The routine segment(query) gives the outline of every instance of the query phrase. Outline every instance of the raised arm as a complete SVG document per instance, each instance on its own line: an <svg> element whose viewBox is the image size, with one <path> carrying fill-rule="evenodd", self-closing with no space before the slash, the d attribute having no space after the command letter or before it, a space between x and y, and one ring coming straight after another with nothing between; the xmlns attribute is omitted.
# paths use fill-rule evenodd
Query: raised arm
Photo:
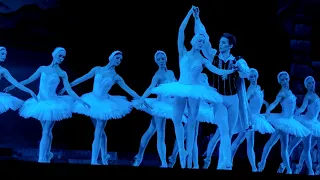
<svg viewBox="0 0 320 180"><path fill-rule="evenodd" d="M184 32L189 20L191 15L192 15L193 11L193 6L189 11L188 13L182 22L179 28L178 35L178 42L177 40L178 48L179 55L180 59L187 51L186 48L184 44L185 36Z"/></svg>
<svg viewBox="0 0 320 180"><path fill-rule="evenodd" d="M61 77L62 78L64 87L69 95L75 99L79 101L85 105L89 106L90 108L90 106L81 99L72 89L70 85L68 80L68 76L66 72L64 71L63 70Z"/></svg>
<svg viewBox="0 0 320 180"><path fill-rule="evenodd" d="M91 78L94 77L96 72L99 67L95 67L93 68L86 74L70 83L70 86L73 87L85 81L86 81ZM62 88L59 93L60 95L64 93L66 89L64 88Z"/></svg>
<svg viewBox="0 0 320 180"><path fill-rule="evenodd" d="M199 16L199 8L195 7L197 8L194 8L194 12L195 24L194 30L195 34L205 34L203 35L207 36L207 41L204 46L202 51L204 56L211 62L213 62L214 56L216 55L217 51L216 49L212 48L212 46L209 40L209 37L206 31L205 27L202 23Z"/></svg>
<svg viewBox="0 0 320 180"><path fill-rule="evenodd" d="M146 98L150 95L153 88L159 83L160 79L156 74L152 79L150 86L149 86L142 96L141 99L145 99Z"/></svg>
<svg viewBox="0 0 320 180"><path fill-rule="evenodd" d="M281 93L279 93L276 98L274 102L270 104L266 111L267 114L269 114L281 101L283 97Z"/></svg>
<svg viewBox="0 0 320 180"><path fill-rule="evenodd" d="M250 73L250 69L247 63L244 59L240 58L242 59L240 59L236 62L237 68L238 66L238 71L240 78L245 78L249 77Z"/></svg>
<svg viewBox="0 0 320 180"><path fill-rule="evenodd" d="M29 78L24 80L19 83L19 84L23 85L27 85L33 82L39 78L43 70L44 66L42 66L38 68L34 74L32 74ZM15 88L15 85L12 85L4 89L5 92L8 92Z"/></svg>
<svg viewBox="0 0 320 180"><path fill-rule="evenodd" d="M17 80L12 77L8 70L3 68L3 69L2 73L5 78L13 85L23 91L29 93L32 97L36 97L35 93L33 91L19 83Z"/></svg>
<svg viewBox="0 0 320 180"><path fill-rule="evenodd" d="M137 93L128 86L123 79L123 78L118 75L117 74L117 79L116 81L119 86L130 95L134 98L137 99L141 98L140 97Z"/></svg>
<svg viewBox="0 0 320 180"><path fill-rule="evenodd" d="M306 107L307 109L309 99L307 95L306 95L303 100L303 102L300 108L297 109L296 114L299 115L306 110Z"/></svg>
<svg viewBox="0 0 320 180"><path fill-rule="evenodd" d="M86 74L81 77L78 78L72 82L70 84L71 87L77 86L79 84L86 81L91 78L94 77L96 72L99 67L95 67L93 68Z"/></svg>
<svg viewBox="0 0 320 180"><path fill-rule="evenodd" d="M227 75L233 73L235 70L234 69L230 70L223 70L218 68L210 63L211 62L207 60L203 60L203 63L206 68L213 73L221 76L223 75Z"/></svg>

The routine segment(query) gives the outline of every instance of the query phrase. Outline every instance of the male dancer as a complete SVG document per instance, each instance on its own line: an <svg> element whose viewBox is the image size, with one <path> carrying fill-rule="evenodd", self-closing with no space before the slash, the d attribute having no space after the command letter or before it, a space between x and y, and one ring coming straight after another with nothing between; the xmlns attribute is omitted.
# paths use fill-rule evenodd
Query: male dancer
<svg viewBox="0 0 320 180"><path fill-rule="evenodd" d="M231 147L231 140L232 134L244 131L248 129L252 129L248 111L248 104L246 96L246 90L244 80L244 78L248 77L250 72L249 68L245 60L240 57L234 57L230 51L236 44L236 37L228 33L224 33L221 37L219 43L219 54L217 54L217 50L212 48L210 42L206 44L203 50L203 55L217 67L221 69L228 69L237 68L238 72L225 76L214 76L214 80L213 85L223 97L223 103L214 105L215 117L218 122L218 127L216 134L221 136L221 144L219 152L219 158L218 169L232 170ZM194 17L195 15L195 33L207 34L204 26L201 22L199 16L199 9L195 7ZM210 152L210 141L209 143L207 153ZM209 140L214 142L214 139Z"/></svg>

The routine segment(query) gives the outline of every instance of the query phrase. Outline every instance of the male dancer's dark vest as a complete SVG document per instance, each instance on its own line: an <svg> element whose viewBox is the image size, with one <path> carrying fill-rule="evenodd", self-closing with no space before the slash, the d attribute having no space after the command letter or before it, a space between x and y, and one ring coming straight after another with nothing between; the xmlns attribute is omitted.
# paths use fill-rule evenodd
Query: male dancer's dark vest
<svg viewBox="0 0 320 180"><path fill-rule="evenodd" d="M236 81L239 76L239 74L236 70L236 72L229 74L225 80L223 80L223 77L218 75L214 75L213 80L213 87L217 89L217 93L218 92L222 95L226 95L226 96L230 95L234 95L237 94ZM237 61L243 57L241 57L239 56L234 58L233 60L229 60L225 63L223 60L219 59L218 55L216 55L213 60L213 65L220 69L228 70L232 69L232 67L236 62Z"/></svg>

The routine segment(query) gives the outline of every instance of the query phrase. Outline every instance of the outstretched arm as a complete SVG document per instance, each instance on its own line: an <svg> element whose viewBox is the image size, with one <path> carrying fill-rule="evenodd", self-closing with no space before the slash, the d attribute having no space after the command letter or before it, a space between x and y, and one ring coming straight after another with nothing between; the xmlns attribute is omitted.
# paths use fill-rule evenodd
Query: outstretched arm
<svg viewBox="0 0 320 180"><path fill-rule="evenodd" d="M91 78L94 77L96 70L97 72L98 67L95 67L93 68L86 74L70 83L70 87L73 87L85 81L86 81ZM59 93L61 95L65 92L66 88L65 90L65 87L61 89Z"/></svg>
<svg viewBox="0 0 320 180"><path fill-rule="evenodd" d="M281 101L283 97L282 94L279 93L276 98L274 102L270 104L269 108L268 106L266 113L267 112L268 115Z"/></svg>
<svg viewBox="0 0 320 180"><path fill-rule="evenodd" d="M207 60L202 60L204 61L203 63L206 68L213 73L221 76L223 75L227 75L233 73L234 71L234 69L230 70L224 70L220 69L213 65Z"/></svg>
<svg viewBox="0 0 320 180"><path fill-rule="evenodd" d="M141 98L142 99L146 98L147 97L151 94L151 90L158 84L160 79L159 78L156 74L152 79L152 81L150 85L144 93Z"/></svg>
<svg viewBox="0 0 320 180"><path fill-rule="evenodd" d="M81 77L78 78L72 82L70 84L71 87L76 86L81 83L88 80L89 79L95 76L96 70L97 72L98 67L95 67L93 68L86 74Z"/></svg>
<svg viewBox="0 0 320 180"><path fill-rule="evenodd" d="M217 51L216 49L212 48L212 46L209 40L209 37L206 31L205 27L202 23L199 16L199 8L195 8L194 12L195 24L194 30L195 34L205 34L203 35L207 36L207 41L204 46L202 51L204 56L211 62L213 62L214 56L216 55Z"/></svg>
<svg viewBox="0 0 320 180"><path fill-rule="evenodd" d="M308 103L309 97L308 99L307 94L304 98L303 102L300 108L297 109L296 114L300 114L305 111L308 105Z"/></svg>
<svg viewBox="0 0 320 180"><path fill-rule="evenodd" d="M178 35L178 42L177 40L178 48L179 55L180 59L187 51L186 48L184 44L185 36L184 32L191 15L192 15L193 11L193 6L189 11L187 15L184 19L179 28Z"/></svg>
<svg viewBox="0 0 320 180"><path fill-rule="evenodd" d="M64 88L66 89L67 93L75 99L85 104L86 104L72 89L70 85L68 80L68 76L66 72L64 71L63 70L61 77L63 81Z"/></svg>
<svg viewBox="0 0 320 180"><path fill-rule="evenodd" d="M7 69L3 69L3 72L2 73L5 78L14 86L25 92L26 92L32 95L33 96L35 96L35 93L33 91L19 83L16 79L13 78Z"/></svg>
<svg viewBox="0 0 320 180"><path fill-rule="evenodd" d="M134 98L139 99L140 97L137 93L128 86L123 79L123 78L118 75L117 77L117 81L116 81L119 86L130 95Z"/></svg>

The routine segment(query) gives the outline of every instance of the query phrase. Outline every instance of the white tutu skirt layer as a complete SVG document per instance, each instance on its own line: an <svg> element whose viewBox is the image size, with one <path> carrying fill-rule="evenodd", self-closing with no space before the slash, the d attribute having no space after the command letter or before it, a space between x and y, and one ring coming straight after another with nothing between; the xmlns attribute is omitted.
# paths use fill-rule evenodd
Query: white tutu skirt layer
<svg viewBox="0 0 320 180"><path fill-rule="evenodd" d="M252 115L253 119L253 122L254 130L260 132L258 133L264 134L268 133L271 134L275 132L275 130L270 123L266 120L264 116L260 114L254 114Z"/></svg>
<svg viewBox="0 0 320 180"><path fill-rule="evenodd" d="M295 119L293 117L289 118L284 118L282 114L278 113L272 113L268 118L267 120L277 129L295 136L298 137L304 137L308 136L311 132L304 126Z"/></svg>
<svg viewBox="0 0 320 180"><path fill-rule="evenodd" d="M70 96L58 96L56 99L52 100L44 100L38 99L38 101L37 101L33 98L31 98L26 101L25 102L21 108L19 113L21 117L28 118L33 118L42 121L58 121L72 117L72 110L73 98Z"/></svg>
<svg viewBox="0 0 320 180"><path fill-rule="evenodd" d="M21 107L23 103L23 101L18 98L15 97L7 93L0 93L0 114L5 112L9 110L10 109L14 111L15 111Z"/></svg>
<svg viewBox="0 0 320 180"><path fill-rule="evenodd" d="M209 102L220 103L223 101L221 95L213 88L212 87L199 84L188 85L177 82L172 82L170 83L162 84L152 90L152 93L155 94L167 97L167 96L180 97L184 97L197 99L209 101Z"/></svg>
<svg viewBox="0 0 320 180"><path fill-rule="evenodd" d="M212 106L211 106L207 103L203 101L200 104L198 115L197 121L198 120L200 122L208 123L212 124L216 124L217 123L213 120L215 119L214 116L214 110Z"/></svg>
<svg viewBox="0 0 320 180"><path fill-rule="evenodd" d="M128 101L126 97L122 96L111 96L111 95L107 98L102 99L96 96L91 92L92 93L87 93L81 96L81 99L90 105L91 107L90 109L84 106L81 102L77 101L74 103L73 108L73 112L76 113L85 115L95 119L102 120L119 119L125 116L131 112L132 108L132 104Z"/></svg>
<svg viewBox="0 0 320 180"><path fill-rule="evenodd" d="M136 108L138 110L143 111L151 115L151 116L155 116L167 119L171 119L172 121L174 109L173 106L174 102L174 98L163 98L160 100L157 98L146 98L145 100L152 109L148 108L143 104L137 105L138 100L133 100L132 103L135 109ZM186 123L187 121L186 117L187 116L183 115L182 120L182 122Z"/></svg>
<svg viewBox="0 0 320 180"><path fill-rule="evenodd" d="M311 131L312 136L319 137L320 137L320 122L316 119L311 120L306 117L308 116L302 115L300 116L296 116L295 119L297 120L308 129Z"/></svg>

